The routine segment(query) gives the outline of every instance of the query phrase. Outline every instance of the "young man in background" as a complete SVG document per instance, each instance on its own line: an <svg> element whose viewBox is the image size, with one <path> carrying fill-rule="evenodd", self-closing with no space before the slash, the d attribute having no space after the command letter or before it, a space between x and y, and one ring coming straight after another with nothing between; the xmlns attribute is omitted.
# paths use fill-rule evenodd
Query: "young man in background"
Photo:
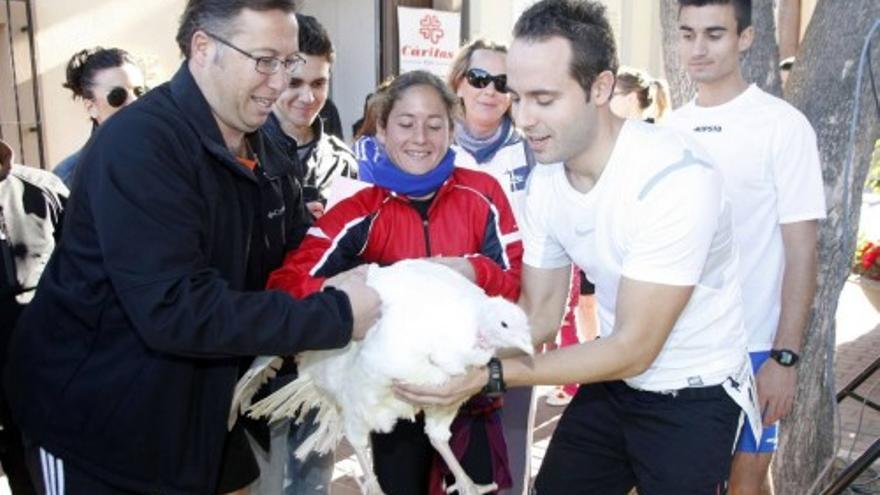
<svg viewBox="0 0 880 495"><path fill-rule="evenodd" d="M319 115L328 100L333 63L335 59L335 50L326 30L314 17L298 14L300 54L306 62L297 68L288 87L277 100L264 129L271 138L284 149L286 153L297 161L306 205L310 213L317 218L323 214L328 192L334 178L339 176L357 178L357 160L345 143L326 131L324 121Z"/></svg>
<svg viewBox="0 0 880 495"><path fill-rule="evenodd" d="M697 97L672 115L668 124L692 135L710 155L724 177L724 190L732 205L735 232L740 254L740 277L743 287L744 317L750 355L756 377L758 399L764 422L762 438L757 442L750 428L744 427L734 457L730 481L730 494L772 494L768 470L778 439L778 421L790 414L797 385L797 365L816 287L817 265L817 220L826 217L823 186L815 133L806 118L791 105L744 81L739 58L751 45L754 36L751 21L751 0L679 0L679 47L682 63L697 86Z"/></svg>

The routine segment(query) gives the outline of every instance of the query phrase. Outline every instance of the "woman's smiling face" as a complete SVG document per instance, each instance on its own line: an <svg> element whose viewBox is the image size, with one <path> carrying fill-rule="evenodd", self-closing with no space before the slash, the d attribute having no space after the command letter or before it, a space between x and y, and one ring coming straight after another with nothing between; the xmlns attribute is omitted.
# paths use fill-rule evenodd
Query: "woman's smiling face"
<svg viewBox="0 0 880 495"><path fill-rule="evenodd" d="M394 103L388 116L385 126L379 125L377 137L384 146L389 158L402 170L413 175L422 175L436 168L450 147L451 141L451 117L441 96L434 87L426 85L417 85L406 89Z"/></svg>

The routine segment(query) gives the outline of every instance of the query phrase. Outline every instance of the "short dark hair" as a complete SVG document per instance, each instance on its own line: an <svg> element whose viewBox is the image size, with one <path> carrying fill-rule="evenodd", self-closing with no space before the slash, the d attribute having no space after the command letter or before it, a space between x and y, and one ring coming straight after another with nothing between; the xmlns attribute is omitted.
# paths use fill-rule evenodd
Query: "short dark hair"
<svg viewBox="0 0 880 495"><path fill-rule="evenodd" d="M708 5L733 5L735 16L737 24L737 33L739 34L752 25L752 0L678 0L679 8L679 14L682 7L689 6L700 7Z"/></svg>
<svg viewBox="0 0 880 495"><path fill-rule="evenodd" d="M259 11L280 10L287 13L295 13L295 0L189 0L181 17L176 39L178 45L185 58L189 58L192 37L197 30L204 30L222 36L230 36L229 22L245 9Z"/></svg>
<svg viewBox="0 0 880 495"><path fill-rule="evenodd" d="M375 95L378 115L378 123L383 128L387 126L388 118L395 104L407 90L416 86L426 86L432 88L440 97L446 108L450 128L452 128L460 110L459 105L459 100L449 87L438 76L422 70L417 70L402 74L393 79L385 90Z"/></svg>
<svg viewBox="0 0 880 495"><path fill-rule="evenodd" d="M299 30L298 38L299 50L302 54L326 58L328 62L333 63L335 59L335 52L334 47L328 33L324 27L315 17L302 14L296 14Z"/></svg>
<svg viewBox="0 0 880 495"><path fill-rule="evenodd" d="M559 36L569 41L572 53L572 58L569 69L572 76L584 90L589 102L591 87L596 77L603 71L617 72L618 62L613 31L607 18L605 6L594 0L543 0L526 10L517 21L514 28L514 37L529 40L545 40L554 36Z"/></svg>
<svg viewBox="0 0 880 495"><path fill-rule="evenodd" d="M101 70L120 67L127 63L137 65L133 57L125 50L118 48L104 48L100 46L81 50L73 55L66 66L66 80L62 85L73 93L73 98L94 99L93 89L95 76Z"/></svg>

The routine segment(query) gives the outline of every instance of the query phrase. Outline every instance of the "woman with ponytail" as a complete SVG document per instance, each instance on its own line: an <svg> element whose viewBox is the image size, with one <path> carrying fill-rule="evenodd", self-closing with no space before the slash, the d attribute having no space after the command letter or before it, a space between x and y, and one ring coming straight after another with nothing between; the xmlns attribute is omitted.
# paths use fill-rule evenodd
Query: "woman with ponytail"
<svg viewBox="0 0 880 495"><path fill-rule="evenodd" d="M622 67L618 71L614 94L611 101L611 111L623 118L629 118L647 121L653 123L662 120L669 109L670 100L666 86L661 80L652 78L646 73L637 69Z"/></svg>

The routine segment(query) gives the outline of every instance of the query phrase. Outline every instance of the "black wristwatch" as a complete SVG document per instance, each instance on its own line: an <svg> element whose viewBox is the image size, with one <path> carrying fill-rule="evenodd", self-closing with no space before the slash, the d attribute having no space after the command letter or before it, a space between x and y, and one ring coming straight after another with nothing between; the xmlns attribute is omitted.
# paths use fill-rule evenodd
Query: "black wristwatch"
<svg viewBox="0 0 880 495"><path fill-rule="evenodd" d="M770 353L770 357L774 359L779 364L784 367L790 367L795 365L799 360L799 355L793 351L788 349L771 349Z"/></svg>
<svg viewBox="0 0 880 495"><path fill-rule="evenodd" d="M500 397L506 390L506 386L503 379L503 374L501 362L496 358L492 357L487 364L487 368L489 372L489 378L487 383L483 388L481 392L488 397L493 398Z"/></svg>

